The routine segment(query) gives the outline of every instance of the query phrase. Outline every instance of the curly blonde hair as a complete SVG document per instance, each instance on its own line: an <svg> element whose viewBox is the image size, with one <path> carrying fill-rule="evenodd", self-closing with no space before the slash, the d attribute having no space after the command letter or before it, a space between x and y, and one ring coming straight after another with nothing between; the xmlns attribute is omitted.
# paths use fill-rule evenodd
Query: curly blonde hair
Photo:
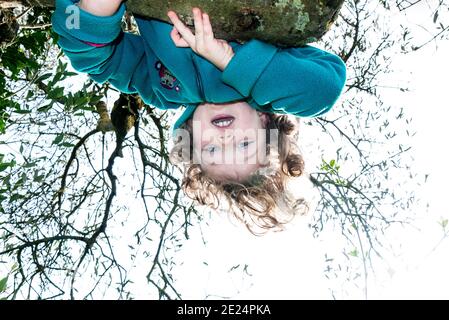
<svg viewBox="0 0 449 320"><path fill-rule="evenodd" d="M269 161L268 166L259 169L248 177L244 182L221 180L208 176L199 164L194 163L192 158L193 150L192 128L188 121L180 127L189 133L191 139L175 139L173 148L170 153L170 161L185 170L182 182L183 190L187 196L201 205L205 205L215 209L219 209L219 204L224 204L221 200L225 199L229 210L238 220L242 221L253 234L262 234L271 229L282 230L284 225L292 219L298 213L305 214L308 208L303 198L293 196L287 189L287 183L290 178L299 177L304 174L304 161L297 145L299 119L287 115L267 114L268 120L266 127L267 154ZM277 148L273 148L273 144L270 140L270 133L275 128L278 133L278 143Z"/></svg>

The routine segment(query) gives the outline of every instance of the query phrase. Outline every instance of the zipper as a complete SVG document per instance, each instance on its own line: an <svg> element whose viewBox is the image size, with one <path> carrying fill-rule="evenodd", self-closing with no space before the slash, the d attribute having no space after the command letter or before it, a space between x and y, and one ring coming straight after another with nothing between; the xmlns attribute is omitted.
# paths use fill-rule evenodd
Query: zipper
<svg viewBox="0 0 449 320"><path fill-rule="evenodd" d="M201 73L200 75L199 69L197 65L194 57L192 52L191 57L193 64L195 70L197 87L199 88L200 93L200 97L204 103L205 100L205 96L203 87L202 82Z"/></svg>

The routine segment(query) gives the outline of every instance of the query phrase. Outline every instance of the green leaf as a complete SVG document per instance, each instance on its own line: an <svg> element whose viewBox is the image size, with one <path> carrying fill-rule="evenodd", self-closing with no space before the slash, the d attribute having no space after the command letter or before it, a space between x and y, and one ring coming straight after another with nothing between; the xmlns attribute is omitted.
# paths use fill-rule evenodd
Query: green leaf
<svg viewBox="0 0 449 320"><path fill-rule="evenodd" d="M50 103L44 106L37 109L38 112L45 112L49 111L52 107L53 106L53 102L50 102Z"/></svg>
<svg viewBox="0 0 449 320"><path fill-rule="evenodd" d="M14 160L13 162L10 162L0 163L0 172L4 171L9 167L13 167L15 164Z"/></svg>
<svg viewBox="0 0 449 320"><path fill-rule="evenodd" d="M7 286L8 276L6 276L6 277L0 280L0 293L2 293L6 291Z"/></svg>
<svg viewBox="0 0 449 320"><path fill-rule="evenodd" d="M52 143L53 145L61 143L64 137L64 134L60 133L61 134L58 134Z"/></svg>
<svg viewBox="0 0 449 320"><path fill-rule="evenodd" d="M329 164L331 167L334 167L335 163L335 160L331 160Z"/></svg>
<svg viewBox="0 0 449 320"><path fill-rule="evenodd" d="M436 11L433 18L433 23L437 23L436 22L438 18L438 10L436 10Z"/></svg>
<svg viewBox="0 0 449 320"><path fill-rule="evenodd" d="M95 105L102 99L102 96L92 96L90 99L90 104Z"/></svg>
<svg viewBox="0 0 449 320"><path fill-rule="evenodd" d="M57 72L55 75L54 80L53 78L52 83L56 83L60 81L63 75L63 73L61 72Z"/></svg>
<svg viewBox="0 0 449 320"><path fill-rule="evenodd" d="M36 162L28 162L22 166L24 167L22 168L29 168L34 167L36 166Z"/></svg>
<svg viewBox="0 0 449 320"><path fill-rule="evenodd" d="M13 188L13 190L15 190L24 185L27 180L26 174L24 172L21 177L15 184Z"/></svg>
<svg viewBox="0 0 449 320"><path fill-rule="evenodd" d="M33 181L35 182L39 182L39 183L43 181L41 180L43 180L45 176L44 174L40 175L39 174L39 170L34 170Z"/></svg>
<svg viewBox="0 0 449 320"><path fill-rule="evenodd" d="M85 96L79 96L75 98L74 103L77 108L75 109L79 109L83 107L89 102L89 98Z"/></svg>
<svg viewBox="0 0 449 320"><path fill-rule="evenodd" d="M78 73L74 72L70 72L66 71L65 73L64 71L64 76L67 77L75 76L79 75Z"/></svg>
<svg viewBox="0 0 449 320"><path fill-rule="evenodd" d="M35 81L43 81L51 77L52 75L52 73L46 73L38 77L39 78Z"/></svg>
<svg viewBox="0 0 449 320"><path fill-rule="evenodd" d="M349 255L353 256L354 257L358 257L358 252L356 248L352 251L348 253L350 254Z"/></svg>
<svg viewBox="0 0 449 320"><path fill-rule="evenodd" d="M74 144L67 142L65 142L60 145L67 148L71 148L75 146Z"/></svg>
<svg viewBox="0 0 449 320"><path fill-rule="evenodd" d="M20 110L15 110L12 112L19 114L30 114L31 112L32 111L28 110L18 109Z"/></svg>
<svg viewBox="0 0 449 320"><path fill-rule="evenodd" d="M6 128L5 122L1 116L0 118L0 134L4 134L5 132L5 126Z"/></svg>
<svg viewBox="0 0 449 320"><path fill-rule="evenodd" d="M19 194L13 194L10 198L9 202L11 203L11 202L19 200L25 198L23 195Z"/></svg>
<svg viewBox="0 0 449 320"><path fill-rule="evenodd" d="M64 96L64 88L62 87L57 87L53 89L48 93L48 98L55 100L56 100Z"/></svg>

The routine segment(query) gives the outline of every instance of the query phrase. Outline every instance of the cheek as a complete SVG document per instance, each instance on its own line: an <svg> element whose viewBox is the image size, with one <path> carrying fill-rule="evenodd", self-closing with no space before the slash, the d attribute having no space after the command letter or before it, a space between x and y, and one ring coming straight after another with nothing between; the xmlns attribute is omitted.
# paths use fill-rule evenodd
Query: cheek
<svg viewBox="0 0 449 320"><path fill-rule="evenodd" d="M197 130L196 129L195 133L194 133L192 138L193 146L194 149L199 147L201 144L201 135L197 133L201 131Z"/></svg>
<svg viewBox="0 0 449 320"><path fill-rule="evenodd" d="M244 113L241 117L240 125L239 127L243 129L253 129L257 130L263 128L261 119L256 112L252 112L250 113Z"/></svg>
<svg viewBox="0 0 449 320"><path fill-rule="evenodd" d="M207 117L207 111L204 105L201 105L197 107L192 117L193 121L196 121L204 125L205 122Z"/></svg>
<svg viewBox="0 0 449 320"><path fill-rule="evenodd" d="M193 118L192 122L192 126L193 138L194 146L201 146L202 142L209 138L207 136L209 130L206 122L204 119L203 115L200 114Z"/></svg>
<svg viewBox="0 0 449 320"><path fill-rule="evenodd" d="M196 161L198 161L199 156L201 153L201 135L196 134L194 133L192 137L192 143L193 147L192 149L193 155L193 159Z"/></svg>
<svg viewBox="0 0 449 320"><path fill-rule="evenodd" d="M265 130L259 132L258 138L257 155L257 159L259 164L263 165L267 164L268 159L267 156L267 146L266 141Z"/></svg>

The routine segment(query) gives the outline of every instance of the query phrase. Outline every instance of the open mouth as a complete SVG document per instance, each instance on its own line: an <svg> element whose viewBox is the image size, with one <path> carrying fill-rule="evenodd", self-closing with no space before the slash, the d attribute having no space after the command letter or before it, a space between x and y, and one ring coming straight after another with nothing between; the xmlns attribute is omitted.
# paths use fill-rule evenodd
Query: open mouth
<svg viewBox="0 0 449 320"><path fill-rule="evenodd" d="M221 128L226 128L230 126L234 122L235 118L232 116L225 115L221 115L216 117L210 122L215 126Z"/></svg>

